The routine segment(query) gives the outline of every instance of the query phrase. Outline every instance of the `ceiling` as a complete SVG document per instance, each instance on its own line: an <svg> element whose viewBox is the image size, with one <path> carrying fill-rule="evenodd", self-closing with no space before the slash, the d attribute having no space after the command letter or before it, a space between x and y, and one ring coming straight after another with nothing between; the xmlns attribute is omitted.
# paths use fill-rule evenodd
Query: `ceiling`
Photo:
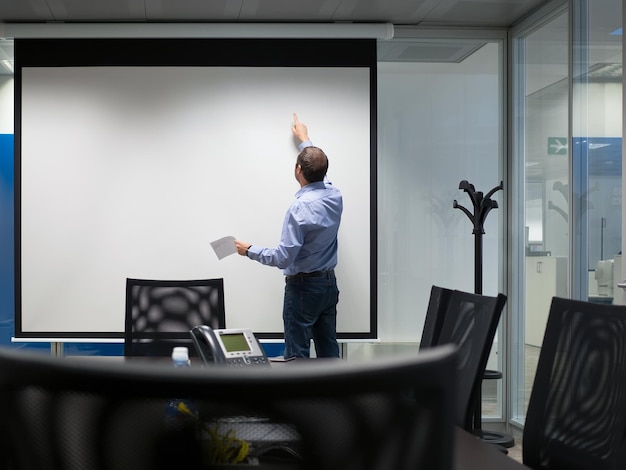
<svg viewBox="0 0 626 470"><path fill-rule="evenodd" d="M548 0L317 0L88 0L15 0L0 2L0 21L6 22L388 22L400 25L428 25L502 27L510 26Z"/></svg>
<svg viewBox="0 0 626 470"><path fill-rule="evenodd" d="M23 23L51 26L61 23L81 24L106 23L142 24L189 23L239 23L241 27L247 23L389 23L396 25L455 27L507 28L549 0L308 0L62 0L14 0L0 2L0 75L11 75L13 71L14 50L12 38L2 39L3 29ZM381 58L405 56L406 60L418 61L422 58L427 61L453 62L462 60L476 49L475 45L432 44L419 47L414 44L404 46L398 43L380 51Z"/></svg>

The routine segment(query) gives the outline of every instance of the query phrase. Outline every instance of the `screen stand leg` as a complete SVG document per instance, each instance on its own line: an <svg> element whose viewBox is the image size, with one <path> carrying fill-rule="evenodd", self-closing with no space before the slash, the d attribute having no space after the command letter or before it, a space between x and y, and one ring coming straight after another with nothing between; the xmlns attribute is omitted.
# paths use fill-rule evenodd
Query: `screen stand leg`
<svg viewBox="0 0 626 470"><path fill-rule="evenodd" d="M62 342L51 342L51 355L55 357L62 357L64 354L64 343Z"/></svg>

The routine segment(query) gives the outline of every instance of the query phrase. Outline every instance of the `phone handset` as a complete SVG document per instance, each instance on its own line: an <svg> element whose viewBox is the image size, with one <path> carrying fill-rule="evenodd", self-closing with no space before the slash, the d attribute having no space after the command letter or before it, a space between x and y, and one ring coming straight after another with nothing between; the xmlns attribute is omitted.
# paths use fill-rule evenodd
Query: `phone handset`
<svg viewBox="0 0 626 470"><path fill-rule="evenodd" d="M262 347L252 331L246 328L224 329L214 330L206 325L199 325L192 328L190 332L195 346L205 365L222 364L231 367L263 366L270 367L269 361Z"/></svg>
<svg viewBox="0 0 626 470"><path fill-rule="evenodd" d="M226 357L219 343L216 335L212 328L206 325L200 325L192 328L190 332L195 346L204 364L213 363L223 364L226 363Z"/></svg>

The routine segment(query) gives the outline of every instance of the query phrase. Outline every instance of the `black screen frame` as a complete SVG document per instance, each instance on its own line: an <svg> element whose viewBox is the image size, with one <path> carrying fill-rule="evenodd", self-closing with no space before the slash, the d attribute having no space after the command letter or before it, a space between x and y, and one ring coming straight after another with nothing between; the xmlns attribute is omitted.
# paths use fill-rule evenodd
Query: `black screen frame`
<svg viewBox="0 0 626 470"><path fill-rule="evenodd" d="M376 39L370 39L195 39L147 38L41 39L15 38L15 50L15 275L15 338L123 338L123 332L53 332L25 331L22 326L21 217L21 144L22 134L21 125L22 67L61 67L84 66L95 67L118 66L194 66L201 67L224 66L275 67L368 67L370 76L370 202L370 304L369 331L355 332L338 332L338 339L357 340L377 338L377 97ZM260 339L283 339L283 333L257 333Z"/></svg>

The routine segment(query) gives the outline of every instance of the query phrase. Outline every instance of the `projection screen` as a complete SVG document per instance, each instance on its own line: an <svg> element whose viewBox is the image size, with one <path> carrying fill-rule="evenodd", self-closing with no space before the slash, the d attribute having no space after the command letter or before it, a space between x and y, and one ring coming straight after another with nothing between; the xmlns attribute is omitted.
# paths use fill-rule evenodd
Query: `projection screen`
<svg viewBox="0 0 626 470"><path fill-rule="evenodd" d="M298 148L290 130L293 112L308 126L312 141L329 155L329 179L343 191L344 211L339 237L339 263L336 269L340 292L337 327L340 339L376 338L376 67L375 40L287 40L149 39L38 40L16 39L16 338L122 338L126 278L161 279L224 278L227 328L249 327L262 338L281 338L284 276L278 268L264 266L235 254L219 261L209 243L229 234L258 246L273 247L278 244L284 214L299 187L293 173Z"/></svg>

